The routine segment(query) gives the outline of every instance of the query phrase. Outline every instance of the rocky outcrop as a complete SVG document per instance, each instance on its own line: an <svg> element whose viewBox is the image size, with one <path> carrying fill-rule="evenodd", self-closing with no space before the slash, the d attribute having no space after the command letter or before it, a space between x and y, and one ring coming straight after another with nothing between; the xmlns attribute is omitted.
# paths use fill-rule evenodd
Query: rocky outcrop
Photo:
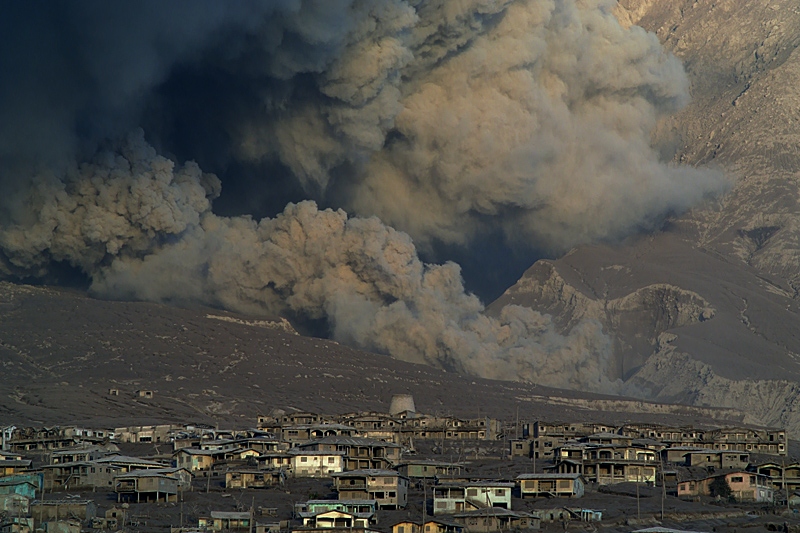
<svg viewBox="0 0 800 533"><path fill-rule="evenodd" d="M695 359L689 354L677 350L667 343L661 343L661 349L647 360L646 364L624 384L622 392L634 396L651 398L659 401L685 403L698 406L711 406L735 408L748 413L745 422L753 424L786 427L788 432L795 438L800 434L800 385L796 381L780 380L733 380L719 377L710 366Z"/></svg>
<svg viewBox="0 0 800 533"><path fill-rule="evenodd" d="M551 314L564 331L585 318L599 321L613 340L613 356L606 371L610 380L619 380L618 394L661 402L669 402L697 406L740 408L749 423L785 426L800 436L800 411L794 406L798 399L800 371L800 342L795 335L795 327L800 321L800 310L785 282L764 277L751 267L706 251L673 234L665 233L616 246L596 246L577 249L559 260L538 262L489 309L493 310L510 303L532 306Z"/></svg>
<svg viewBox="0 0 800 533"><path fill-rule="evenodd" d="M518 283L508 290L498 302L531 305L546 309L562 327L564 331L586 319L600 321L605 331L613 334L615 359L608 371L608 379L613 380L624 379L653 352L658 336L666 331L711 319L715 313L714 308L697 293L666 283L649 284L617 298L597 297L586 293L566 281L551 262L539 261L529 270Z"/></svg>

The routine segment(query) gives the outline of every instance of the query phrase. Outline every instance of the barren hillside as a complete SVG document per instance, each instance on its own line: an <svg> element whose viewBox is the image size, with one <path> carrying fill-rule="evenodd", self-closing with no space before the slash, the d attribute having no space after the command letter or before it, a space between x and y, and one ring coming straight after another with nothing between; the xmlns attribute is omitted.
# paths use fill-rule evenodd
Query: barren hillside
<svg viewBox="0 0 800 533"><path fill-rule="evenodd" d="M412 393L419 411L469 417L490 416L510 421L518 413L522 419L623 420L651 420L698 425L759 422L735 410L700 409L589 395L519 383L474 379L347 348L333 342L296 335L280 320L254 320L207 308L184 309L166 305L101 301L61 290L0 283L0 358L4 369L0 376L0 416L5 424L60 424L125 425L137 423L199 421L252 428L257 415L279 408L334 413L374 409L386 411L393 393ZM153 399L139 399L135 393L142 388L155 391ZM120 390L117 396L107 394L111 388Z"/></svg>

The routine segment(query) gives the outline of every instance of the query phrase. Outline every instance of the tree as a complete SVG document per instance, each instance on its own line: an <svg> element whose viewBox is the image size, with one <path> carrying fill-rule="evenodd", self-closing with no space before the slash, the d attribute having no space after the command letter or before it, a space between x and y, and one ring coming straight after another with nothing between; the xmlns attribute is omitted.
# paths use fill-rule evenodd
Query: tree
<svg viewBox="0 0 800 533"><path fill-rule="evenodd" d="M711 495L719 498L726 499L730 497L731 493L731 489L724 475L715 477L709 486L709 488Z"/></svg>

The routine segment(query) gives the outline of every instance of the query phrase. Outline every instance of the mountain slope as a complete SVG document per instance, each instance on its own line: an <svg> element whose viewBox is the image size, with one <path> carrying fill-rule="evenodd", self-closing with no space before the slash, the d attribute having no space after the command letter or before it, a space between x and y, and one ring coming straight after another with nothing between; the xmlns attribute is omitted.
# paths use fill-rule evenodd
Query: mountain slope
<svg viewBox="0 0 800 533"><path fill-rule="evenodd" d="M412 393L419 411L467 417L490 416L508 421L517 414L523 419L624 421L633 420L680 424L759 424L738 410L701 409L666 405L559 390L524 383L502 382L473 378L346 348L334 342L295 335L283 320L254 320L207 308L188 309L156 304L102 301L77 293L48 288L0 283L0 413L4 424L82 424L115 426L160 422L203 422L228 426L253 427L257 416L278 408L333 413L368 410L387 410L393 393ZM153 399L138 398L136 390L154 390ZM118 389L119 395L108 395L109 389Z"/></svg>
<svg viewBox="0 0 800 533"><path fill-rule="evenodd" d="M521 279L490 307L495 310L507 303L518 303L553 313L564 330L584 316L600 321L614 340L613 364L607 373L619 382L619 393L699 405L737 406L771 424L786 425L796 433L800 430L800 413L796 405L800 387L800 308L797 301L800 276L800 209L797 201L800 160L800 8L793 2L647 0L621 0L616 13L624 24L638 24L658 35L663 44L683 60L692 83L693 100L684 110L660 124L653 137L663 154L685 164L718 166L736 181L732 191L719 201L675 220L658 235L632 239L619 246L582 246L556 261L541 261L528 270Z"/></svg>

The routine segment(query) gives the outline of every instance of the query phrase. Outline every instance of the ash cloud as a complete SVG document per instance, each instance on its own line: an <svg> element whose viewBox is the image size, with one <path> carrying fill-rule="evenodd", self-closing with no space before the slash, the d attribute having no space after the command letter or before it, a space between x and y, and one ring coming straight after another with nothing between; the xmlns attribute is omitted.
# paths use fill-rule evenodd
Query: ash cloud
<svg viewBox="0 0 800 533"><path fill-rule="evenodd" d="M508 305L496 319L485 316L479 299L464 290L457 264L430 265L420 261L410 237L389 227L376 218L350 218L341 210L320 210L313 201L290 204L276 218L220 217L210 212L211 201L219 192L219 180L192 163L179 167L150 148L139 132L88 162L69 168L65 177L39 176L27 195L17 200L27 213L37 213L35 219L0 230L0 247L5 253L5 273L24 272L44 273L53 261L65 261L85 271L92 279L91 291L104 297L145 299L155 301L192 300L247 313L280 313L330 321L333 338L351 345L408 360L498 379L524 379L558 386L607 391L616 386L603 373L610 352L608 340L596 322L582 323L566 336L557 333L548 317L527 308Z"/></svg>
<svg viewBox="0 0 800 533"><path fill-rule="evenodd" d="M0 204L0 272L11 278L45 277L60 262L85 272L96 295L157 301L194 300L249 313L278 313L327 322L334 338L362 348L479 375L611 392L617 385L603 377L610 352L609 342L596 323L586 322L561 336L547 317L529 309L507 306L496 319L484 316L482 302L465 290L457 264L424 264L416 249L432 255L454 247L465 250L490 235L501 234L515 251L541 249L557 254L586 241L621 239L726 190L728 182L718 173L662 163L648 141L659 118L679 109L688 99L688 84L680 63L641 28L623 29L612 15L612 0L253 0L234 3L142 1L131 6L85 1L13 4L2 22L0 98L0 176L9 193ZM292 203L268 218L215 215L212 204L229 183L246 198L283 198L290 188L310 200ZM143 133L126 134L140 124L161 152L198 160L220 176L204 172L194 163L177 166L145 142ZM244 191L231 168L248 169Z"/></svg>

